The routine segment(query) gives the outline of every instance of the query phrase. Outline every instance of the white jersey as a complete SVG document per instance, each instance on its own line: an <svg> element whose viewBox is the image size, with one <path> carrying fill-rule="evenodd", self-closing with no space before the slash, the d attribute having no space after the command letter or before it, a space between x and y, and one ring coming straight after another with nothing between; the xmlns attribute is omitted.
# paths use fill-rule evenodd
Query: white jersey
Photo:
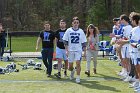
<svg viewBox="0 0 140 93"><path fill-rule="evenodd" d="M123 39L129 39L130 38L130 34L132 29L132 26L130 25L126 25L128 26L124 26L123 29ZM129 45L130 44L125 44L121 47L128 47Z"/></svg>
<svg viewBox="0 0 140 93"><path fill-rule="evenodd" d="M132 32L131 39L132 40L136 43L138 43L138 42L140 39L140 27L138 26L134 28ZM139 52L137 48L133 48L132 51L135 53Z"/></svg>
<svg viewBox="0 0 140 93"><path fill-rule="evenodd" d="M75 31L72 27L70 28L68 28L65 33L63 37L63 40L68 41L68 51L82 51L82 43L88 42L87 41L85 34L83 30L79 28L79 29Z"/></svg>
<svg viewBox="0 0 140 93"><path fill-rule="evenodd" d="M137 27L133 27L135 28L132 28L130 35L130 40L134 40L134 37L135 29L137 29ZM129 46L129 52L131 57L132 53L134 53L135 49L135 48L130 45ZM134 41L132 42L136 42L138 41Z"/></svg>

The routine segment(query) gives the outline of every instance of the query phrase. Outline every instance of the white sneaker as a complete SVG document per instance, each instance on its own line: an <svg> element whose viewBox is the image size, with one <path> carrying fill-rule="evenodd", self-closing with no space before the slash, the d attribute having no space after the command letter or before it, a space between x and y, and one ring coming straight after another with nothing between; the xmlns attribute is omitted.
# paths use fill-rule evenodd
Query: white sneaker
<svg viewBox="0 0 140 93"><path fill-rule="evenodd" d="M77 77L76 79L76 83L80 83L80 78Z"/></svg>
<svg viewBox="0 0 140 93"><path fill-rule="evenodd" d="M70 79L70 80L74 79L74 76L75 70L74 68L72 72L71 70Z"/></svg>
<svg viewBox="0 0 140 93"><path fill-rule="evenodd" d="M129 81L134 82L136 80L135 76Z"/></svg>
<svg viewBox="0 0 140 93"><path fill-rule="evenodd" d="M118 73L118 76L122 76L123 72L124 71L122 71Z"/></svg>
<svg viewBox="0 0 140 93"><path fill-rule="evenodd" d="M133 91L137 92L140 91L140 87L138 87L138 88Z"/></svg>
<svg viewBox="0 0 140 93"><path fill-rule="evenodd" d="M140 90L137 90L136 93L140 93Z"/></svg>
<svg viewBox="0 0 140 93"><path fill-rule="evenodd" d="M124 82L128 82L131 81L132 77L131 76L127 76L125 80L124 78Z"/></svg>
<svg viewBox="0 0 140 93"><path fill-rule="evenodd" d="M134 88L139 86L139 82L137 82L135 81L134 83L130 84L130 88L133 88L134 86Z"/></svg>

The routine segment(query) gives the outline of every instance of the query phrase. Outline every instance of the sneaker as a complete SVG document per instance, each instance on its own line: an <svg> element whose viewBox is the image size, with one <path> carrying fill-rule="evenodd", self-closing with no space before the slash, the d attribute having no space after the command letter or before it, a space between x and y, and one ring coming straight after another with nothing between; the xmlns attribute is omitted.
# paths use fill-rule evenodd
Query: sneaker
<svg viewBox="0 0 140 93"><path fill-rule="evenodd" d="M48 74L47 77L51 77L51 74Z"/></svg>
<svg viewBox="0 0 140 93"><path fill-rule="evenodd" d="M124 72L121 76L126 78L128 76L127 72Z"/></svg>
<svg viewBox="0 0 140 93"><path fill-rule="evenodd" d="M116 74L119 76L121 76L122 72L123 71L120 71Z"/></svg>
<svg viewBox="0 0 140 93"><path fill-rule="evenodd" d="M80 83L80 78L77 77L76 79L76 83Z"/></svg>
<svg viewBox="0 0 140 93"><path fill-rule="evenodd" d="M131 81L132 77L131 76L127 76L124 80L124 82L128 82Z"/></svg>
<svg viewBox="0 0 140 93"><path fill-rule="evenodd" d="M56 77L60 79L61 77L61 75L59 71L58 73L54 74Z"/></svg>
<svg viewBox="0 0 140 93"><path fill-rule="evenodd" d="M88 76L90 76L90 71L85 71L85 74Z"/></svg>
<svg viewBox="0 0 140 93"><path fill-rule="evenodd" d="M71 70L70 79L70 80L74 79L74 76L75 70L74 68L72 72Z"/></svg>
<svg viewBox="0 0 140 93"><path fill-rule="evenodd" d="M140 91L140 86L138 87L133 91L137 92Z"/></svg>
<svg viewBox="0 0 140 93"><path fill-rule="evenodd" d="M93 74L96 74L97 74L97 73L96 69L93 69L93 73L94 72Z"/></svg>
<svg viewBox="0 0 140 93"><path fill-rule="evenodd" d="M139 85L139 82L135 82L131 84L130 85L129 87L131 88L140 86Z"/></svg>
<svg viewBox="0 0 140 93"><path fill-rule="evenodd" d="M136 80L135 76L131 78L130 82L134 82Z"/></svg>

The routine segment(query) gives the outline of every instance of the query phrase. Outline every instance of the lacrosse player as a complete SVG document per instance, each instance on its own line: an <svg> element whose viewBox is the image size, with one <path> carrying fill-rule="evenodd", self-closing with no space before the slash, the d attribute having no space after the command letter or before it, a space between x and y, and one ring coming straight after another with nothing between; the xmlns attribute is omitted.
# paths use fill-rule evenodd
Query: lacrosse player
<svg viewBox="0 0 140 93"><path fill-rule="evenodd" d="M72 80L74 78L74 74L75 70L73 66L73 62L76 61L76 70L77 72L76 83L80 83L80 78L81 66L82 50L85 50L87 39L86 41L86 37L85 34L83 30L79 28L79 24L80 22L78 17L74 17L72 23L72 27L68 28L65 33L63 37L64 42L66 50L68 55L69 69L71 72L70 76L70 80Z"/></svg>

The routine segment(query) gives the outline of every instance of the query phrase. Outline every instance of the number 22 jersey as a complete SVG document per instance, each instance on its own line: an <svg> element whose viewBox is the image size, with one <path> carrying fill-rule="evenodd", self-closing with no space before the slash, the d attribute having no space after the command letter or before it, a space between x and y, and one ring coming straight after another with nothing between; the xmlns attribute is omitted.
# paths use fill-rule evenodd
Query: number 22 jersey
<svg viewBox="0 0 140 93"><path fill-rule="evenodd" d="M71 27L72 28L68 28L65 33L63 37L63 41L64 40L68 42L68 51L82 51L82 43L88 42L87 41L85 34L83 30L79 28L80 29L75 30Z"/></svg>

